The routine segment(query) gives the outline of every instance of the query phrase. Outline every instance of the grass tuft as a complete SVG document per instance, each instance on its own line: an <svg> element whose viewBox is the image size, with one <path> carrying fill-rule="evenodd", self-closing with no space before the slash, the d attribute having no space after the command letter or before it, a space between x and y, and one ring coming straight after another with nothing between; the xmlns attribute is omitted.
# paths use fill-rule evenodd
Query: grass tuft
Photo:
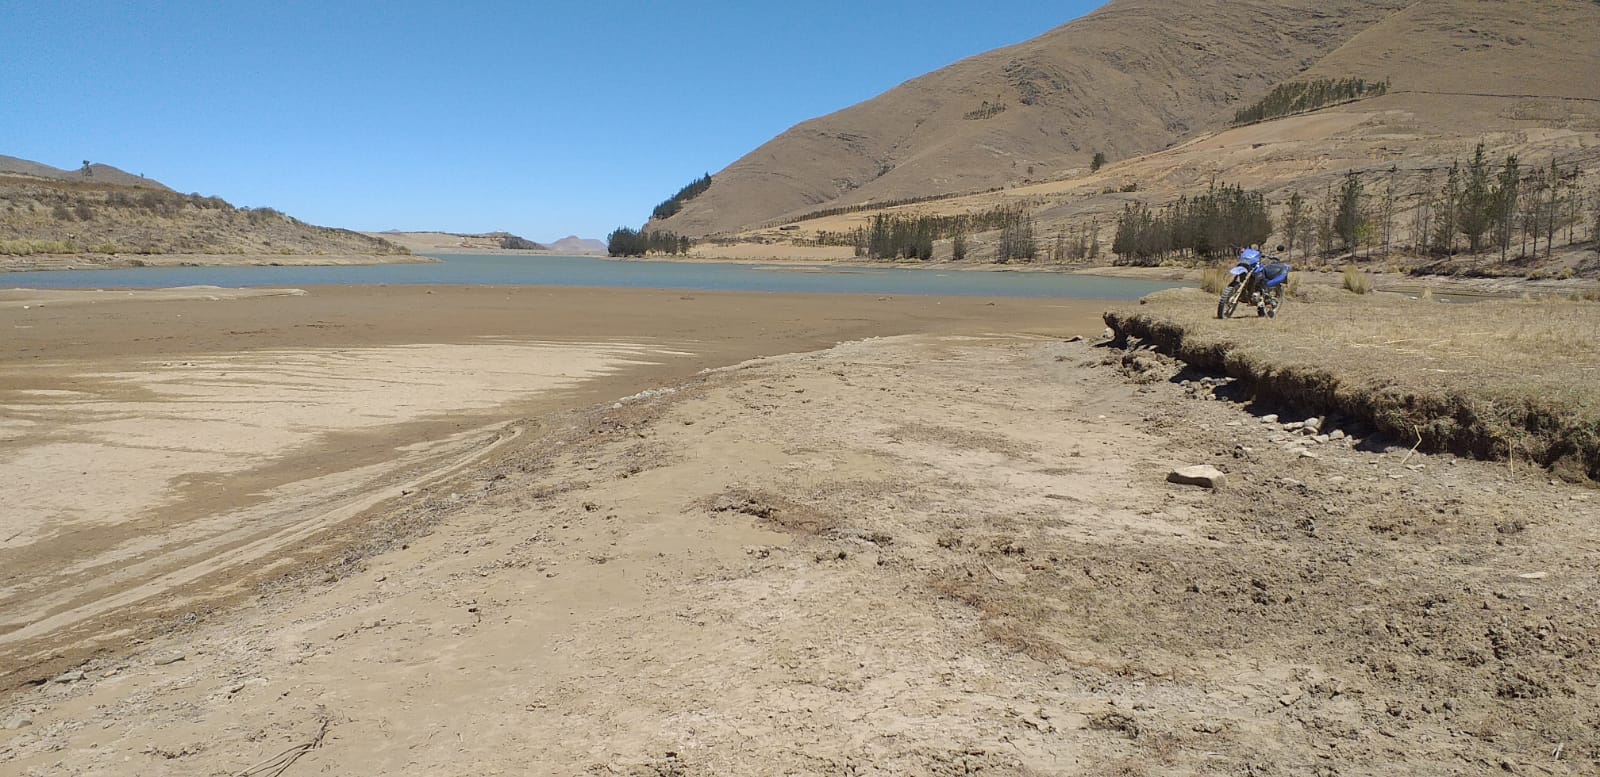
<svg viewBox="0 0 1600 777"><path fill-rule="evenodd" d="M1353 266L1346 266L1343 272L1342 285L1344 289L1359 295L1369 294L1373 289L1371 277Z"/></svg>
<svg viewBox="0 0 1600 777"><path fill-rule="evenodd" d="M1210 294L1219 294L1227 286L1231 276L1227 268L1217 267L1211 267L1203 270L1201 277L1201 289Z"/></svg>

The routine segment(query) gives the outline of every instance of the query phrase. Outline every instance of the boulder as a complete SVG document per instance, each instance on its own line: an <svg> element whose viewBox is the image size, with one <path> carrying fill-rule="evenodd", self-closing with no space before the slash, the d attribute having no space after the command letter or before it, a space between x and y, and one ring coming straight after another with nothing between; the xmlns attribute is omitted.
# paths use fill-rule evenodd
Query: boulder
<svg viewBox="0 0 1600 777"><path fill-rule="evenodd" d="M1222 488L1226 482L1226 474L1211 465L1196 465L1177 469L1169 473L1166 481L1182 485L1192 485L1212 489Z"/></svg>

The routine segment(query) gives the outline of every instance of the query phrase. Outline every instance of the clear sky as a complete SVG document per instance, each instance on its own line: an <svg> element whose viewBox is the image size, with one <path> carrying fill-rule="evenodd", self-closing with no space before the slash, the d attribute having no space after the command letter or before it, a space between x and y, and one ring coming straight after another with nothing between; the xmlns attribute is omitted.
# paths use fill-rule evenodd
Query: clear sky
<svg viewBox="0 0 1600 777"><path fill-rule="evenodd" d="M702 173L715 172L799 121L839 110L962 58L1034 37L1102 5L1103 0L815 0L803 3L709 1L349 2L342 0L0 0L0 153L72 170L87 158L159 180L180 191L222 196L238 206L272 206L311 223L365 230L510 231L539 241L572 234L598 238L618 226L640 226L653 206Z"/></svg>

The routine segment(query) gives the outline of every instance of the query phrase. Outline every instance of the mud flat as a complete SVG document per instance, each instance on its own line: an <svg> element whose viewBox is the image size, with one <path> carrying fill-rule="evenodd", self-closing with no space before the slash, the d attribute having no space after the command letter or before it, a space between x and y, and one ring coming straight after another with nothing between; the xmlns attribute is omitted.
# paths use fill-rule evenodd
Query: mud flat
<svg viewBox="0 0 1600 777"><path fill-rule="evenodd" d="M0 685L27 683L100 651L116 651L146 627L162 628L246 596L315 559L349 554L348 528L362 525L371 511L503 449L526 445L552 414L680 381L701 370L768 353L822 348L842 339L906 331L1077 326L1094 331L1088 307L985 300L796 297L516 288L225 289L195 287L149 291L0 291L0 324L8 333L0 363L0 469L7 485L0 537Z"/></svg>
<svg viewBox="0 0 1600 777"><path fill-rule="evenodd" d="M291 761L288 773L793 774L1330 774L1593 773L1600 764L1600 634L1592 489L1555 481L1542 469L1412 450L1332 418L1316 420L1321 443L1288 408L1277 422L1228 399L1237 380L1195 371L1148 348L1132 355L1044 330L1020 333L971 320L948 331L863 339L816 351L762 357L542 416L504 447L369 510L340 546L361 551L310 557L271 591L141 636L125 650L87 657L0 702L0 768L17 774L233 774ZM1203 463L1227 473L1217 490L1167 483L1173 467Z"/></svg>

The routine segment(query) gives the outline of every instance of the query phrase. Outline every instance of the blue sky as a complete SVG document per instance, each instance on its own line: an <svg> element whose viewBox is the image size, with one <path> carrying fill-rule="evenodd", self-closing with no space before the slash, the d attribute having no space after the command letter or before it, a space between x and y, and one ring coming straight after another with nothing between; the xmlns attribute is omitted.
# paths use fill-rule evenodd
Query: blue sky
<svg viewBox="0 0 1600 777"><path fill-rule="evenodd" d="M309 2L0 0L0 153L71 169L87 159L155 178L181 191L222 196L237 205L275 207L311 223L357 229L507 230L540 241L571 234L599 238L617 226L638 226L654 205L703 172L715 172L795 123L849 106L959 59L1037 36L1102 4L1098 1L821 0L798 4L746 2Z"/></svg>

